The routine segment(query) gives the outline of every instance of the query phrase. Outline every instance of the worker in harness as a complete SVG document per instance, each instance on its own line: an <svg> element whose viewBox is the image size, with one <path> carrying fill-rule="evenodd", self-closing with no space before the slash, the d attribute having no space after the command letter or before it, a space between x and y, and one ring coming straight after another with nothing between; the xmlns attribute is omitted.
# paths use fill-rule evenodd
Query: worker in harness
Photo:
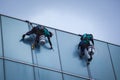
<svg viewBox="0 0 120 80"><path fill-rule="evenodd" d="M94 46L93 35L91 34L83 34L80 39L81 39L81 41L78 46L78 50L80 48L81 49L80 52L81 50L80 57L81 58L85 55L87 58L87 64L89 64L92 59L92 55L94 54Z"/></svg>
<svg viewBox="0 0 120 80"><path fill-rule="evenodd" d="M27 32L28 33L23 34L22 38L24 41L25 36L28 35L35 34L36 36L34 43L32 45L32 49L33 49L39 44L37 43L44 44L46 43L46 36L50 45L50 49L53 49L52 44L50 38L50 36L51 38L53 34L49 31L43 26L41 25L36 25L38 26L31 28L33 29Z"/></svg>

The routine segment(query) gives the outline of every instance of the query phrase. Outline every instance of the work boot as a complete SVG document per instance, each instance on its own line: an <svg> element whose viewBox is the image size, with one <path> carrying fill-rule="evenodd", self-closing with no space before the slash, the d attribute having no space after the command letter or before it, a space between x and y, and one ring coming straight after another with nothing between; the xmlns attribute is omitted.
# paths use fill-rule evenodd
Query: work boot
<svg viewBox="0 0 120 80"><path fill-rule="evenodd" d="M94 55L94 52L91 51L90 54L91 56Z"/></svg>
<svg viewBox="0 0 120 80"><path fill-rule="evenodd" d="M92 56L89 56L91 57L87 60L90 62L92 60Z"/></svg>

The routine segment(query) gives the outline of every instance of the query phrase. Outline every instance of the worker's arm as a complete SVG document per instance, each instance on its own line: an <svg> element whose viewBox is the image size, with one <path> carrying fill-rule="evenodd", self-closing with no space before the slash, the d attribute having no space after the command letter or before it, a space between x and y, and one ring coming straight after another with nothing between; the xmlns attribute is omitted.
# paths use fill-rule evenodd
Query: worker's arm
<svg viewBox="0 0 120 80"><path fill-rule="evenodd" d="M94 41L95 40L91 39L93 45L94 45Z"/></svg>
<svg viewBox="0 0 120 80"><path fill-rule="evenodd" d="M53 49L52 44L49 36L48 38L47 36L48 40L48 41L50 45L50 49Z"/></svg>
<svg viewBox="0 0 120 80"><path fill-rule="evenodd" d="M24 41L25 36L28 35L33 34L35 31L35 26L32 30L27 32L28 33L23 34L22 38Z"/></svg>

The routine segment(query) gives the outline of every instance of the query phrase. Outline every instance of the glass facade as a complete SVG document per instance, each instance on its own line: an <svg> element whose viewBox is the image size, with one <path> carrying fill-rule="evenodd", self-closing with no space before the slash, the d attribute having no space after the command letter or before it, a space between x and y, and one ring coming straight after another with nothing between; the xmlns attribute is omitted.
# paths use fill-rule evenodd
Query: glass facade
<svg viewBox="0 0 120 80"><path fill-rule="evenodd" d="M4 73L3 64L3 60L0 59L0 80L4 80Z"/></svg>
<svg viewBox="0 0 120 80"><path fill-rule="evenodd" d="M111 44L106 42L95 40L95 54L93 55L93 59L88 67L86 64L86 61L79 58L79 54L78 45L80 41L80 36L70 33L50 28L46 28L53 33L53 35L51 39L51 41L53 45L53 49L48 49L51 47L50 46L47 39L46 38L47 41L45 45L40 45L32 51L31 46L34 40L34 36L26 36L24 41L21 40L23 34L27 32L31 29L31 25L30 27L27 22L14 18L3 15L0 15L0 80L92 80L90 79L97 80L119 80L120 78L120 68L119 70L120 65L119 61L120 57L120 46Z"/></svg>
<svg viewBox="0 0 120 80"><path fill-rule="evenodd" d="M90 68L92 77L96 79L97 80L114 80L114 75L111 62L110 59L109 52L108 48L107 43L102 42L98 41L95 41L95 53L93 57L93 59L90 65Z"/></svg>
<svg viewBox="0 0 120 80"><path fill-rule="evenodd" d="M2 16L1 18L2 24L3 39L4 49L4 56L7 57L12 58L14 59L23 61L32 63L31 50L30 45L26 44L21 41L22 35L28 31L28 24L24 22L14 19Z"/></svg>
<svg viewBox="0 0 120 80"><path fill-rule="evenodd" d="M34 56L35 61L34 59L35 63L34 61L35 64L47 67L58 69L60 70L60 63L58 53L58 47L55 33L55 30L49 29L47 29L53 33L53 35L51 39L52 45L53 45L53 49L50 49L50 46L47 40L47 43L45 45L41 46L38 48L34 50L33 49L33 54L35 57Z"/></svg>
<svg viewBox="0 0 120 80"><path fill-rule="evenodd" d="M119 63L120 57L120 46L117 46L109 44L109 47L112 60L114 69L115 71L116 76L117 80L119 80L120 78L120 61Z"/></svg>
<svg viewBox="0 0 120 80"><path fill-rule="evenodd" d="M2 55L2 43L1 32L2 34L1 25L1 15L0 17L0 58Z"/></svg>
<svg viewBox="0 0 120 80"><path fill-rule="evenodd" d="M85 80L87 79L82 79L77 77L71 76L64 74L64 80Z"/></svg>
<svg viewBox="0 0 120 80"><path fill-rule="evenodd" d="M77 49L80 38L79 36L78 38L78 36L63 32L59 31L57 31L58 43L60 43L59 46L61 59L62 67L63 71L65 71L75 74L88 77L87 67L86 66L83 62L84 61L80 60L79 55L77 51L79 51Z"/></svg>
<svg viewBox="0 0 120 80"><path fill-rule="evenodd" d="M37 67L35 71L36 75L36 80L62 80L62 74L60 73L55 72L43 69L38 68Z"/></svg>
<svg viewBox="0 0 120 80"><path fill-rule="evenodd" d="M5 60L5 70L6 80L34 80L33 67L31 66L26 65L22 64L9 61Z"/></svg>

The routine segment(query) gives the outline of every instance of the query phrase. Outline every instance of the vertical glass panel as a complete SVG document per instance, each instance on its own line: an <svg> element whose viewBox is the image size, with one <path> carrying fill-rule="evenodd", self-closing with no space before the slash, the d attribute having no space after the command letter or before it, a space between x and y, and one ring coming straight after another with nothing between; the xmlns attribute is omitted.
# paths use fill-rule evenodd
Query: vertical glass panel
<svg viewBox="0 0 120 80"><path fill-rule="evenodd" d="M6 17L2 16L2 25L3 35L4 49L4 53L5 57L7 57L15 59L24 61L32 63L31 50L30 45L23 43L23 41L20 41L22 37L22 35L28 31L28 27L27 23L21 21Z"/></svg>
<svg viewBox="0 0 120 80"><path fill-rule="evenodd" d="M2 43L1 40L2 42L1 33L1 24L2 26L1 21L1 15L0 18L0 56L2 56Z"/></svg>
<svg viewBox="0 0 120 80"><path fill-rule="evenodd" d="M2 55L2 48L1 37L1 33L0 35L0 58Z"/></svg>
<svg viewBox="0 0 120 80"><path fill-rule="evenodd" d="M120 57L120 47L118 46L113 45L109 44L109 47L112 59L115 71L115 72L117 79L118 80L120 80L120 61L119 63Z"/></svg>
<svg viewBox="0 0 120 80"><path fill-rule="evenodd" d="M80 40L80 36L79 38L78 36L63 32L57 31L58 42L60 51L61 58L62 66L63 71L65 71L76 74L83 76L88 77L87 67L84 61L82 60L80 60L78 52L78 45Z"/></svg>
<svg viewBox="0 0 120 80"><path fill-rule="evenodd" d="M93 78L97 80L115 80L113 71L111 62L109 53L107 45L108 44L103 42L97 41L95 41L95 54L93 55L93 59L89 66L90 66L90 70Z"/></svg>
<svg viewBox="0 0 120 80"><path fill-rule="evenodd" d="M56 38L55 30L49 29L47 29L53 33L53 35L51 39L52 45L53 45L53 49L49 49L50 47L49 43L48 42L44 45L40 45L40 48L33 50L34 58L35 63L39 65L41 65L47 67L58 69L60 70L60 65L58 53L58 50ZM46 39L47 41L47 38Z"/></svg>
<svg viewBox="0 0 120 80"><path fill-rule="evenodd" d="M64 80L85 80L87 79L82 79L77 77L71 76L64 74Z"/></svg>
<svg viewBox="0 0 120 80"><path fill-rule="evenodd" d="M3 60L0 59L0 80L4 80L4 76L3 67Z"/></svg>
<svg viewBox="0 0 120 80"><path fill-rule="evenodd" d="M55 72L43 69L37 68L35 68L36 80L62 80L62 74L60 73Z"/></svg>
<svg viewBox="0 0 120 80"><path fill-rule="evenodd" d="M5 67L6 71L5 69L6 73L5 71L6 76L6 80L34 80L33 67L26 65L12 62L8 61L5 61Z"/></svg>

